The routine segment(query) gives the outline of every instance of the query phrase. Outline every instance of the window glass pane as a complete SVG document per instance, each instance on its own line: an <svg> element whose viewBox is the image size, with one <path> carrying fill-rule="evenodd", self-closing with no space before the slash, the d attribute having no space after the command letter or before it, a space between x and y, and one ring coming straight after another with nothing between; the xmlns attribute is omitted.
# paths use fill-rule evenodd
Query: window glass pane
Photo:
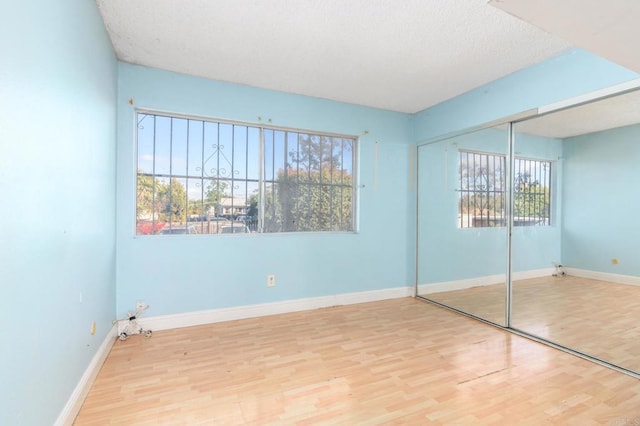
<svg viewBox="0 0 640 426"><path fill-rule="evenodd" d="M354 165L354 141L349 139L342 139L341 167L344 172L345 177L353 175Z"/></svg>
<svg viewBox="0 0 640 426"><path fill-rule="evenodd" d="M459 190L458 211L459 221L458 226L462 228L473 227L492 227L505 225L505 208L504 204L505 192L506 157L500 154L480 153L460 151L459 156Z"/></svg>
<svg viewBox="0 0 640 426"><path fill-rule="evenodd" d="M332 142L333 138L329 137L320 137L320 151L321 155L320 168L321 172L320 177L321 182L328 184L331 182L331 173L333 166L334 159L332 155Z"/></svg>
<svg viewBox="0 0 640 426"><path fill-rule="evenodd" d="M233 161L233 145L235 129L235 126L230 124L219 124L219 138L218 149L216 155L217 162L216 167L216 172L212 176L222 179L231 179L235 171Z"/></svg>
<svg viewBox="0 0 640 426"><path fill-rule="evenodd" d="M172 175L186 176L187 166L187 120L178 118L173 118L171 121L171 155L170 159L171 163L171 171Z"/></svg>
<svg viewBox="0 0 640 426"><path fill-rule="evenodd" d="M246 162L247 156L247 132L248 130L246 126L234 126L233 158L232 162L234 166L234 170L233 179L247 179L247 166Z"/></svg>
<svg viewBox="0 0 640 426"><path fill-rule="evenodd" d="M260 129L251 127L249 127L247 133L248 138L247 143L248 147L247 152L246 166L247 170L247 178L257 182L259 178L260 152Z"/></svg>
<svg viewBox="0 0 640 426"><path fill-rule="evenodd" d="M353 218L352 214L353 210L353 202L352 198L353 193L351 188L342 188L342 198L340 207L341 221L341 231L353 231ZM351 180L351 176L347 176L347 180Z"/></svg>
<svg viewBox="0 0 640 426"><path fill-rule="evenodd" d="M203 204L205 212L208 216L220 216L222 211L220 206L223 198L227 192L229 186L229 182L223 180L212 178L214 179L207 179L203 180Z"/></svg>
<svg viewBox="0 0 640 426"><path fill-rule="evenodd" d="M188 198L187 209L189 222L203 222L205 219L204 196L203 189L203 183L202 179L195 178L186 179L186 190Z"/></svg>
<svg viewBox="0 0 640 426"><path fill-rule="evenodd" d="M153 173L154 143L154 117L147 114L138 114L137 119L137 146L138 164L137 166L138 172L149 173Z"/></svg>
<svg viewBox="0 0 640 426"><path fill-rule="evenodd" d="M550 196L551 182L551 162L527 159L520 159L515 159L514 174L514 197L513 204L514 226L550 225L550 204L551 200Z"/></svg>
<svg viewBox="0 0 640 426"><path fill-rule="evenodd" d="M286 176L285 170L286 158L286 142L288 142L285 138L285 131L275 131L274 134L274 160L273 160L275 176L278 181L282 181Z"/></svg>
<svg viewBox="0 0 640 426"><path fill-rule="evenodd" d="M247 209L246 218L244 219L245 223L251 232L259 232L259 187L257 182L247 182L246 186L247 188L247 199L246 203L247 205Z"/></svg>
<svg viewBox="0 0 640 426"><path fill-rule="evenodd" d="M169 216L170 207L169 202L169 178L162 177L154 179L153 211L153 219L155 223L159 225L158 231L167 226L170 219Z"/></svg>
<svg viewBox="0 0 640 426"><path fill-rule="evenodd" d="M274 134L275 132L271 130L265 130L264 133L264 177L265 181L272 182L274 181L274 166L275 158L274 147L275 149Z"/></svg>
<svg viewBox="0 0 640 426"><path fill-rule="evenodd" d="M499 154L490 154L459 151L459 193L458 202L459 228L505 226L506 156ZM551 162L545 161L517 158L514 162L513 178L514 182L513 213L513 226L550 225L550 214Z"/></svg>
<svg viewBox="0 0 640 426"><path fill-rule="evenodd" d="M143 220L152 220L153 205L154 181L153 177L146 175L138 174L137 179L137 189L136 212L136 217L138 221Z"/></svg>
<svg viewBox="0 0 640 426"><path fill-rule="evenodd" d="M155 167L155 173L158 175L170 176L170 165L171 145L170 141L171 137L170 128L171 119L167 117L156 116L155 121Z"/></svg>
<svg viewBox="0 0 640 426"><path fill-rule="evenodd" d="M188 163L187 174L190 176L202 176L203 150L204 152L203 139L203 134L204 124L202 121L190 120L188 122Z"/></svg>
<svg viewBox="0 0 640 426"><path fill-rule="evenodd" d="M278 185L275 183L267 183L265 186L264 197L263 201L265 205L265 209L263 229L264 232L280 232L282 223L281 212L278 203Z"/></svg>
<svg viewBox="0 0 640 426"><path fill-rule="evenodd" d="M290 179L297 180L297 169L296 165L298 146L298 133L290 131L286 133L286 146L285 159L287 171L287 175Z"/></svg>
<svg viewBox="0 0 640 426"><path fill-rule="evenodd" d="M308 163L311 177L309 181L318 181L318 176L321 169L322 154L321 150L322 146L320 136L314 135L305 135L303 146L305 147L301 151L303 160Z"/></svg>
<svg viewBox="0 0 640 426"><path fill-rule="evenodd" d="M218 144L219 128L216 123L204 122L203 137L203 150L201 172L201 176L204 178L213 178L217 177L218 163Z"/></svg>
<svg viewBox="0 0 640 426"><path fill-rule="evenodd" d="M352 201L355 140L324 135L201 120L138 113L136 233L142 235L211 234L236 234L256 232L288 232L353 231L353 206Z"/></svg>

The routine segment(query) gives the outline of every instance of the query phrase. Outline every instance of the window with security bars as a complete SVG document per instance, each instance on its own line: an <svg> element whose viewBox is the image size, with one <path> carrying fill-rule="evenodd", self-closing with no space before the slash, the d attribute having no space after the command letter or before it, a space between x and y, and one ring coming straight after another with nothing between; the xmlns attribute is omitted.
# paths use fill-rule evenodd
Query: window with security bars
<svg viewBox="0 0 640 426"><path fill-rule="evenodd" d="M356 138L244 124L173 116L146 112L137 112L137 170L136 235L217 234L293 232L354 231Z"/></svg>
<svg viewBox="0 0 640 426"><path fill-rule="evenodd" d="M458 227L463 228L506 226L505 206L506 176L506 156L500 154L482 153L460 150L459 155L458 218ZM550 226L551 182L551 161L515 158L514 172L513 221L514 226Z"/></svg>

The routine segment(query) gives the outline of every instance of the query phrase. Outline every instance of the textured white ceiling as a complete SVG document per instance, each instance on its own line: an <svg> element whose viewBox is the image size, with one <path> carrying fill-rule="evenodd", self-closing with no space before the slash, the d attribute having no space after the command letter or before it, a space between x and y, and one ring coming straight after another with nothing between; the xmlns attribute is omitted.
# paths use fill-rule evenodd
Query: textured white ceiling
<svg viewBox="0 0 640 426"><path fill-rule="evenodd" d="M525 21L561 37L583 48L640 73L640 56L638 52L637 42L640 38L640 26L638 22L640 15L640 1L636 0L535 0L490 0L493 6L519 17Z"/></svg>
<svg viewBox="0 0 640 426"><path fill-rule="evenodd" d="M487 4L487 0L314 0L96 0L119 60L212 79L410 113L416 112L555 55L568 48L569 44Z"/></svg>

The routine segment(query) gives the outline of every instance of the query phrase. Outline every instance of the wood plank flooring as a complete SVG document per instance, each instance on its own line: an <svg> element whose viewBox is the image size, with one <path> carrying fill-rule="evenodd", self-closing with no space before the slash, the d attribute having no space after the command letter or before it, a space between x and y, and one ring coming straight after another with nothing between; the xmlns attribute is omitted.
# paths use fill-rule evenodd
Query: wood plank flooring
<svg viewBox="0 0 640 426"><path fill-rule="evenodd" d="M561 277L544 277L515 281L513 288L513 310L512 327L619 365L630 370L640 371L640 287L571 276ZM425 297L473 314L499 324L504 324L505 286L501 284L426 295Z"/></svg>
<svg viewBox="0 0 640 426"><path fill-rule="evenodd" d="M504 425L521 424L630 425L640 423L640 381L592 363L412 298L406 298L156 332L150 340L137 336L115 344L76 420L76 425L194 425L274 425L485 424Z"/></svg>

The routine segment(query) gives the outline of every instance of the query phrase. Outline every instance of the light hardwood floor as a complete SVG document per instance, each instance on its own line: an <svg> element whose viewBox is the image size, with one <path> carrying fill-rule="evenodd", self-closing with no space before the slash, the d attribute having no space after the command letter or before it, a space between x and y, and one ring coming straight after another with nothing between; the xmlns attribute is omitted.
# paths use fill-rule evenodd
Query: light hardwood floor
<svg viewBox="0 0 640 426"><path fill-rule="evenodd" d="M635 371L640 371L640 287L571 276L561 277L544 277L515 281L513 286L512 327ZM426 295L425 297L500 324L504 324L505 286L501 284Z"/></svg>
<svg viewBox="0 0 640 426"><path fill-rule="evenodd" d="M617 372L412 298L405 298L157 332L149 340L138 336L115 344L76 420L76 425L162 424L263 425L299 424L375 425L380 424L484 424L507 425L521 424L630 425L640 423L640 381Z"/></svg>

